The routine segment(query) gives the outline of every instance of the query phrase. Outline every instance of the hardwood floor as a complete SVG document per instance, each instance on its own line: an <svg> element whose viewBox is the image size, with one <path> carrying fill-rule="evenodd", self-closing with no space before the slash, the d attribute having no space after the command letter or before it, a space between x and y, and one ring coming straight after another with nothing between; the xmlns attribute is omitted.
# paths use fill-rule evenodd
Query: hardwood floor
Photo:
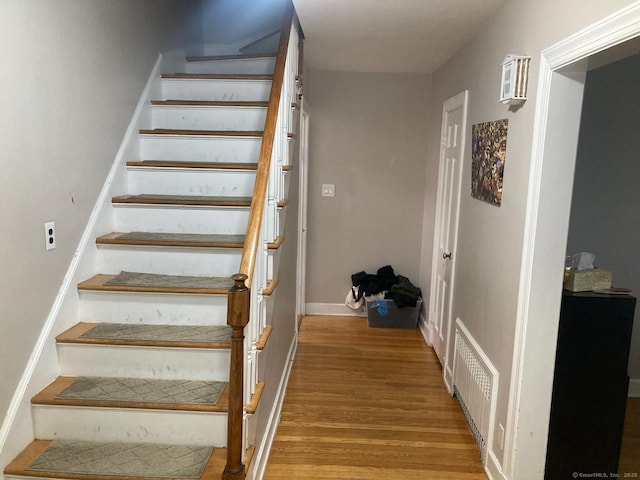
<svg viewBox="0 0 640 480"><path fill-rule="evenodd" d="M620 459L618 472L621 478L625 478L624 475L627 474L627 478L633 478L640 475L640 398L628 398L626 412Z"/></svg>
<svg viewBox="0 0 640 480"><path fill-rule="evenodd" d="M263 480L297 479L363 480L436 479L486 479L478 449L468 429L457 401L450 397L444 388L440 366L431 348L427 347L418 329L385 329L368 327L365 318L310 316L304 318L300 331L298 348L287 390L279 426Z"/></svg>

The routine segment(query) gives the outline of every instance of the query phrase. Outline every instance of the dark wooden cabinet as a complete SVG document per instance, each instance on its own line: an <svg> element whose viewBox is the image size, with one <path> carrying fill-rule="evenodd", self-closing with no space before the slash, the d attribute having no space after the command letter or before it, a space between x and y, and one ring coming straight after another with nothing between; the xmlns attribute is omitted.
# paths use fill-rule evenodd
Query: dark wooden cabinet
<svg viewBox="0 0 640 480"><path fill-rule="evenodd" d="M617 473L629 380L627 368L636 299L629 295L605 295L588 292L575 293L563 291L557 346L545 473L545 480L560 480L576 478L573 473Z"/></svg>

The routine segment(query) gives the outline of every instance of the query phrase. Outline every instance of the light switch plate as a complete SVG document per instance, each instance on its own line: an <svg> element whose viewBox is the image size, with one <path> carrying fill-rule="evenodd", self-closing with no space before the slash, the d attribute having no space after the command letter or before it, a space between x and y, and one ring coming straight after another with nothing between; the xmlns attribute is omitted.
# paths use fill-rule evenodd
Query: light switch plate
<svg viewBox="0 0 640 480"><path fill-rule="evenodd" d="M335 185L333 184L322 184L322 196L325 197L334 197L335 195Z"/></svg>

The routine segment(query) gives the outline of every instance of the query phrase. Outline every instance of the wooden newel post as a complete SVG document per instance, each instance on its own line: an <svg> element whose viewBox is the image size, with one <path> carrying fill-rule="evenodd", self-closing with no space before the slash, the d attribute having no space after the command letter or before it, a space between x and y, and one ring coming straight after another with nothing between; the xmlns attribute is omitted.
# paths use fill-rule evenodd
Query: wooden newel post
<svg viewBox="0 0 640 480"><path fill-rule="evenodd" d="M249 321L250 299L249 288L244 284L248 277L244 274L233 274L234 285L230 290L228 296L227 324L232 327L230 372L229 383L228 429L227 438L227 461L221 480L236 480L245 478L245 467L242 461L244 398L243 392L244 374L244 329Z"/></svg>

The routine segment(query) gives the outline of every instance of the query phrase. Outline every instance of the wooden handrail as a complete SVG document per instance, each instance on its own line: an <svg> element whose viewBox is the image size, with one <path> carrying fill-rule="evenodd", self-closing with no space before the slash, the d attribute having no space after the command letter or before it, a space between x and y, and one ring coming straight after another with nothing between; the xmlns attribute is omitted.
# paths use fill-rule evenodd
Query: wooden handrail
<svg viewBox="0 0 640 480"><path fill-rule="evenodd" d="M244 330L249 321L251 297L250 287L258 254L260 250L261 229L265 208L273 148L275 140L280 102L284 81L286 62L292 25L295 13L291 0L284 15L283 23L267 110L253 194L239 273L233 276L234 285L228 293L227 324L232 327L232 338L229 383L229 399L227 441L227 460L221 480L243 480L246 474L245 466L242 462L244 398Z"/></svg>
<svg viewBox="0 0 640 480"><path fill-rule="evenodd" d="M240 273L247 276L246 285L250 287L259 247L260 233L265 206L271 160L276 133L276 128L279 106L284 79L286 59L288 50L289 39L294 17L294 7L290 1L284 16L282 31L279 44L266 116L262 142L254 187L243 252L240 264Z"/></svg>

